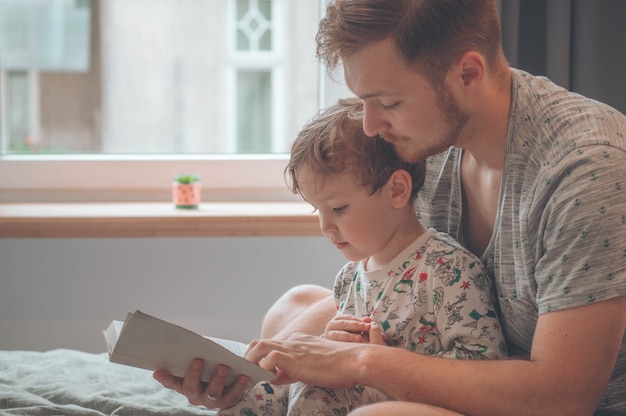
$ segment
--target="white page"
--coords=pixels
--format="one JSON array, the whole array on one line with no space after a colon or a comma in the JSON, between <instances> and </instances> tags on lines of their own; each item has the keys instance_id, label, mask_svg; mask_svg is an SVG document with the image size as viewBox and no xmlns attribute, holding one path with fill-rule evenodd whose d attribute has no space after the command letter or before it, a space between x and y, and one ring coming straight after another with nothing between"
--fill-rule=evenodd
<instances>
[{"instance_id":1,"label":"white page","mask_svg":"<svg viewBox=\"0 0 626 416\"><path fill-rule=\"evenodd\" d=\"M150 370L163 369L176 377L184 377L193 358L202 358L206 364L201 377L202 381L208 382L212 377L218 364L224 364L231 368L228 379L227 385L231 384L237 375L244 374L251 378L251 384L274 379L274 374L241 357L248 346L234 341L207 338L181 327L138 311L128 315L119 333L120 321L113 321L107 330L103 331L107 345L110 361ZM234 352L224 347L233 348ZM220 340L224 345L219 346Z\"/></svg>"}]
</instances>

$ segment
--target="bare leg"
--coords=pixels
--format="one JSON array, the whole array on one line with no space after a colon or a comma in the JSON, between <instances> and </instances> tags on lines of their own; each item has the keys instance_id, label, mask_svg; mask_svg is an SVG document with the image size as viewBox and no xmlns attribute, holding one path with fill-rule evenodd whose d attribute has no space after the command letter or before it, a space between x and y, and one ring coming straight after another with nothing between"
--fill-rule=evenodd
<instances>
[{"instance_id":1,"label":"bare leg","mask_svg":"<svg viewBox=\"0 0 626 416\"><path fill-rule=\"evenodd\" d=\"M383 415L406 416L462 416L461 414L441 408L438 408L433 406L408 402L384 402L376 404L361 407L350 413L350 416L378 416Z\"/></svg>"},{"instance_id":2,"label":"bare leg","mask_svg":"<svg viewBox=\"0 0 626 416\"><path fill-rule=\"evenodd\" d=\"M295 332L302 332L312 335L321 335L324 331L326 324L337 313L331 291L323 287L312 285L300 285L291 289L281 296L269 310L263 320L261 331L261 338L285 339Z\"/></svg>"}]
</instances>

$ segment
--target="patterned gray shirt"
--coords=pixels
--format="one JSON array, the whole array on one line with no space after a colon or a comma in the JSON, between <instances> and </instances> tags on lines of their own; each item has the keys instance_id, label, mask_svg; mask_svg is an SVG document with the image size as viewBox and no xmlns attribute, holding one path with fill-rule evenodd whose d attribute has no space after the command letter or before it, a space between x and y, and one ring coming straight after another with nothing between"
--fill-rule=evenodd
<instances>
[{"instance_id":1,"label":"patterned gray shirt","mask_svg":"<svg viewBox=\"0 0 626 416\"><path fill-rule=\"evenodd\" d=\"M481 257L494 281L498 295L501 317L511 354L529 356L538 315L598 302L626 294L626 117L615 109L560 88L544 77L536 77L519 70L513 70L512 105L498 213L489 245ZM451 148L447 152L429 159L426 183L418 196L417 213L424 226L433 227L462 241L461 229L462 203L460 172L461 149ZM616 366L599 408L624 414L626 410L626 337L624 339Z\"/></svg>"}]
</instances>

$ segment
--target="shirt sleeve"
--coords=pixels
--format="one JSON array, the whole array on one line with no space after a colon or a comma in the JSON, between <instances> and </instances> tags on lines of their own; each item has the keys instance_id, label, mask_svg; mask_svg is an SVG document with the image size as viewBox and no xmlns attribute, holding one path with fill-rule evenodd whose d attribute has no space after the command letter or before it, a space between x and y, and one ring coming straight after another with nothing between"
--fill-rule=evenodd
<instances>
[{"instance_id":1,"label":"shirt sleeve","mask_svg":"<svg viewBox=\"0 0 626 416\"><path fill-rule=\"evenodd\" d=\"M626 151L607 145L596 145L577 149L543 175L533 205L538 208L529 218L529 222L535 222L539 237L537 252L538 260L534 271L537 284L537 302L540 313L580 306L626 294Z\"/></svg>"}]
</instances>

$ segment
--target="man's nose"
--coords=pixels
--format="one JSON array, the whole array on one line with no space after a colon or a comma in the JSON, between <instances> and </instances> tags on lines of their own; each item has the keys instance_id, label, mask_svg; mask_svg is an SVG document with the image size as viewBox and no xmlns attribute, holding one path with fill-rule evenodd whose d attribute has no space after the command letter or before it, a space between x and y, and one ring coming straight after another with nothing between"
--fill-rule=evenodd
<instances>
[{"instance_id":1,"label":"man's nose","mask_svg":"<svg viewBox=\"0 0 626 416\"><path fill-rule=\"evenodd\" d=\"M391 126L384 116L382 109L378 108L374 105L368 105L364 104L363 123L363 130L366 135L370 137L373 137L388 130Z\"/></svg>"}]
</instances>

